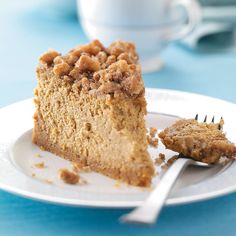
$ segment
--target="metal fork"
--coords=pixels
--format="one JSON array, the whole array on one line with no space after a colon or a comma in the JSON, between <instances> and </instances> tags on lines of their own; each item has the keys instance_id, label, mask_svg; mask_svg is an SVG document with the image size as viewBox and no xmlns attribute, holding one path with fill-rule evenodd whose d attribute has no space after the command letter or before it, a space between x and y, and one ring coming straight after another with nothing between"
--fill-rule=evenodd
<instances>
[{"instance_id":1,"label":"metal fork","mask_svg":"<svg viewBox=\"0 0 236 236\"><path fill-rule=\"evenodd\" d=\"M170 191L174 185L177 179L187 166L191 165L205 167L212 167L213 165L194 160L181 154L180 153L178 158L169 168L164 175L159 183L156 187L151 193L141 206L138 207L129 213L125 215L121 216L120 221L123 223L139 224L150 225L155 223L164 205ZM219 128L217 129L221 130L222 128L219 122ZM207 120L207 116L205 116L204 122L208 121ZM214 116L210 122L214 123ZM198 113L195 118L195 120L198 120Z\"/></svg>"}]
</instances>

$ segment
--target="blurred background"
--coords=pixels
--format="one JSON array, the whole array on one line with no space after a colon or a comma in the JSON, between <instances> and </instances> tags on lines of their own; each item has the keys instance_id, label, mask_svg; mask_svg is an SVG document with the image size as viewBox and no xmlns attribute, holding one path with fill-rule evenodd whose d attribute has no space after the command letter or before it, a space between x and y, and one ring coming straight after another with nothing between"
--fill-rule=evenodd
<instances>
[{"instance_id":1,"label":"blurred background","mask_svg":"<svg viewBox=\"0 0 236 236\"><path fill-rule=\"evenodd\" d=\"M1 72L0 81L1 88L0 95L0 106L2 106L25 98L32 97L32 91L36 84L35 69L37 64L37 60L40 54L49 48L53 48L64 53L74 46L88 42L88 38L82 30L77 12L76 0L45 0L35 1L31 0L17 1L12 1L2 1L0 9L0 38L1 42L0 47L0 52L1 56L0 61ZM231 87L226 85L231 83L232 77L235 73L234 65L236 61L235 53L236 43L235 36L236 14L236 0L199 0L202 12L202 17L201 21L195 29L186 37L178 41L171 43L160 52L160 57L164 65L158 72L149 73L144 75L145 83L147 87L151 87L175 89L206 94L217 97L236 102L234 92ZM215 86L214 90L208 88L213 86Z\"/></svg>"}]
</instances>

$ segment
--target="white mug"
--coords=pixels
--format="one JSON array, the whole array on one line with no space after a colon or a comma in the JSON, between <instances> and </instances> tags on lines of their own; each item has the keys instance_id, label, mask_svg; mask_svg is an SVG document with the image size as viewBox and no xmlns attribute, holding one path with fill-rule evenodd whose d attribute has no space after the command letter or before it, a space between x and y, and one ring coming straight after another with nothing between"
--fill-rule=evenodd
<instances>
[{"instance_id":1,"label":"white mug","mask_svg":"<svg viewBox=\"0 0 236 236\"><path fill-rule=\"evenodd\" d=\"M160 52L169 42L180 39L192 32L201 19L201 13L200 8L196 0L77 0L78 13L80 17L81 24L87 36L91 39L98 39L107 46L112 42L116 40L122 40L131 41L135 43L140 56L141 63L143 72L150 72L159 69L161 65L160 63L159 56Z\"/></svg>"}]
</instances>

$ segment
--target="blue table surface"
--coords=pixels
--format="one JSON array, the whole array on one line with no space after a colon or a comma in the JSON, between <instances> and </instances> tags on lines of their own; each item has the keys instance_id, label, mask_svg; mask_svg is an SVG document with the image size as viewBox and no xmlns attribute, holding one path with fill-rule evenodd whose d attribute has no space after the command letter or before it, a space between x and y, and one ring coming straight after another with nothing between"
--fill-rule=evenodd
<instances>
[{"instance_id":1,"label":"blue table surface","mask_svg":"<svg viewBox=\"0 0 236 236\"><path fill-rule=\"evenodd\" d=\"M135 235L179 235L184 236L193 235L236 235L236 193L211 200L185 205L165 207L157 224L151 227L120 225L117 220L126 210L83 208L73 208L48 204L25 199L0 190L0 235L82 235ZM63 52L78 44L85 43L89 40L84 35L74 12L69 14L74 3L72 0L67 2L67 7L60 8L65 1L28 1L0 1L0 66L1 70L0 83L0 107L4 106L22 99L32 97L32 91L36 84L35 71L38 56L48 48L54 48ZM160 55L165 62L165 66L160 72L144 75L145 85L149 87L172 89L198 93L216 97L236 103L236 55L232 53L220 53L206 54L187 48L179 43L171 45Z\"/></svg>"}]
</instances>

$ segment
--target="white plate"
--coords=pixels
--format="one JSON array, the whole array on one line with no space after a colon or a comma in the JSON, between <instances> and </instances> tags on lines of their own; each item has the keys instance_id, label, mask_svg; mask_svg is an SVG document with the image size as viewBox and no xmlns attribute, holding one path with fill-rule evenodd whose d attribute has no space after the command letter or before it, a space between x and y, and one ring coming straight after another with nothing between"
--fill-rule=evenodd
<instances>
[{"instance_id":1,"label":"white plate","mask_svg":"<svg viewBox=\"0 0 236 236\"><path fill-rule=\"evenodd\" d=\"M89 183L84 185L68 185L63 183L58 177L58 169L67 167L70 168L70 163L50 153L41 150L36 146L31 143L32 118L34 111L32 99L28 99L0 109L0 188L9 192L26 197L43 201L54 203L77 206L110 207L122 208L127 207L133 207L139 205L149 193L150 189L146 189L128 186L121 184L118 188L116 181L96 173L85 173L80 175ZM228 102L217 99L199 95L169 90L153 89L146 89L146 95L148 106L147 127L153 126L162 129L176 120L176 117L183 117L187 118L194 117L197 112L202 120L206 113L210 116L215 115L216 120L223 116L226 124L225 129L229 138L234 142L236 141L236 123L234 119L236 116L236 105ZM182 175L174 189L170 195L166 203L168 205L184 203L211 198L231 192L236 190L236 170L235 161L231 164L223 168L218 166L210 169L204 169L190 168ZM171 157L173 153L164 149L163 145L160 144L158 150L150 148L150 152L153 157L157 156L159 152L165 153L167 157ZM34 168L34 164L42 161L45 163L46 167L41 169ZM154 178L153 185L154 187L160 179L161 174ZM53 181L51 185L47 180ZM42 157L36 157L39 153ZM32 177L33 172L36 176Z\"/></svg>"}]
</instances>

